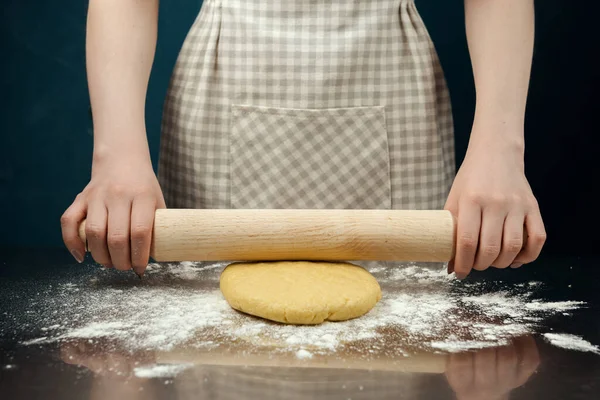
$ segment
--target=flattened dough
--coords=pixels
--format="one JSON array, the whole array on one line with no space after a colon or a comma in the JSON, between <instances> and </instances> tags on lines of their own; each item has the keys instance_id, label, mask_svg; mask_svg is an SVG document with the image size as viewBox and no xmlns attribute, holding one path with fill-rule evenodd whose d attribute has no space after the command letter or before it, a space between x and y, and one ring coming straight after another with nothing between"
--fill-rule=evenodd
<instances>
[{"instance_id":1,"label":"flattened dough","mask_svg":"<svg viewBox=\"0 0 600 400\"><path fill-rule=\"evenodd\" d=\"M225 268L220 277L220 288L229 305L236 310L252 315L279 322L291 324L319 324L326 320L333 321L342 321L362 316L372 309L381 298L381 289L376 279L366 270L353 264L343 263L290 261L286 262L234 263Z\"/></svg>"}]
</instances>

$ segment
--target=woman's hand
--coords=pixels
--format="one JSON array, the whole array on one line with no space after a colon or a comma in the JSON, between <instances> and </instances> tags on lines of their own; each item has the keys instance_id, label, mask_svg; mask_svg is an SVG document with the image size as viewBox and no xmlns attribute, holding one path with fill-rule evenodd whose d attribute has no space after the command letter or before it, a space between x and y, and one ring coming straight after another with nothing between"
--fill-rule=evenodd
<instances>
[{"instance_id":1,"label":"woman's hand","mask_svg":"<svg viewBox=\"0 0 600 400\"><path fill-rule=\"evenodd\" d=\"M155 209L166 207L161 190L148 156L119 155L113 154L104 157L96 157L93 164L91 181L62 216L61 223L64 242L78 262L82 262L85 248L78 234L78 227L82 220L86 217L86 233L89 249L95 261L109 268L114 267L120 270L133 269L140 277L144 272L148 264Z\"/></svg>"},{"instance_id":2,"label":"woman's hand","mask_svg":"<svg viewBox=\"0 0 600 400\"><path fill-rule=\"evenodd\" d=\"M89 249L97 262L108 267L113 266L122 270L133 269L139 275L143 274L148 262L151 236L155 209L165 207L162 193L152 167L145 126L145 104L147 88L156 46L158 15L158 0L139 1L131 0L89 0L86 28L86 69L93 117L94 139L94 156L91 181L65 213L61 220L64 243L80 263L86 250L77 231L80 223L86 217L86 232Z\"/></svg>"},{"instance_id":3,"label":"woman's hand","mask_svg":"<svg viewBox=\"0 0 600 400\"><path fill-rule=\"evenodd\" d=\"M473 352L457 353L449 356L445 374L448 382L459 400L478 400L482 399L491 400L508 399L511 391L525 384L535 372L540 364L539 353L534 339L530 335L513 340L509 345L496 348L488 348Z\"/></svg>"},{"instance_id":4,"label":"woman's hand","mask_svg":"<svg viewBox=\"0 0 600 400\"><path fill-rule=\"evenodd\" d=\"M124 350L120 348L119 343L115 343L102 338L93 340L85 339L72 339L62 343L60 349L60 357L66 364L84 366L96 375L111 377L115 379L129 379L134 376L134 369L139 366L150 365L155 363L155 355L148 351L144 352L133 352Z\"/></svg>"},{"instance_id":5,"label":"woman's hand","mask_svg":"<svg viewBox=\"0 0 600 400\"><path fill-rule=\"evenodd\" d=\"M524 136L506 133L507 127L478 126L476 121L464 161L456 176L445 207L457 217L457 244L455 257L449 265L449 272L453 270L459 279L466 277L472 269L484 270L491 266L498 268L517 267L535 260L539 255L546 239L546 233L538 205L524 172L524 159L522 140L513 139ZM528 235L524 242L524 228Z\"/></svg>"},{"instance_id":6,"label":"woman's hand","mask_svg":"<svg viewBox=\"0 0 600 400\"><path fill-rule=\"evenodd\" d=\"M99 399L122 399L133 400L142 399L146 400L158 398L155 387L149 378L136 376L134 368L154 365L156 361L155 355L150 352L133 352L122 349L118 344L100 339L83 339L63 342L60 349L60 358L67 364L86 368L94 374L91 379L88 398L92 400Z\"/></svg>"}]
</instances>

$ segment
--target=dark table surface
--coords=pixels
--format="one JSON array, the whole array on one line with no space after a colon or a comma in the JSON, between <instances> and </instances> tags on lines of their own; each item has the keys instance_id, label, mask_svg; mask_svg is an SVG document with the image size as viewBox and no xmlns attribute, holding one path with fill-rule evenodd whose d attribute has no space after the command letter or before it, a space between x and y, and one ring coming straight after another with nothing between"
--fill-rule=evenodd
<instances>
[{"instance_id":1,"label":"dark table surface","mask_svg":"<svg viewBox=\"0 0 600 400\"><path fill-rule=\"evenodd\" d=\"M141 377L127 373L126 365L134 365L141 356L109 346L98 346L83 342L55 342L24 345L25 341L43 336L51 315L46 315L43 306L31 316L31 306L39 303L42 292L53 295L44 289L93 278L102 271L90 262L77 266L65 251L58 249L3 249L0 256L0 399L201 399L288 398L365 399L369 398L422 399L600 399L600 354L566 349L552 345L537 332L515 338L510 345L521 349L515 371L530 368L525 376L506 382L507 376L489 372L490 364L477 363L494 352L495 348L477 349L448 355L444 365L452 365L451 360L469 360L471 366L450 377L447 370L418 372L426 364L440 366L439 358L447 355L431 352L432 360L427 361L427 351L418 357L403 357L397 368L377 367L369 368L341 367L317 365L313 368L304 368L284 356L270 355L266 364L249 367L242 362L214 363L205 360L198 362L184 374L171 377ZM534 280L544 284L539 294L545 301L583 301L585 306L566 315L544 319L540 330L574 334L595 345L600 344L600 258L542 256L539 260L518 270L492 270L474 274L458 285L481 282L497 291ZM104 272L103 284L117 284L122 288L141 283L132 273ZM112 364L121 367L119 375L105 365ZM495 357L496 369L501 370L501 357ZM153 277L146 275L144 284L151 285ZM77 351L78 357L64 356Z\"/></svg>"}]
</instances>

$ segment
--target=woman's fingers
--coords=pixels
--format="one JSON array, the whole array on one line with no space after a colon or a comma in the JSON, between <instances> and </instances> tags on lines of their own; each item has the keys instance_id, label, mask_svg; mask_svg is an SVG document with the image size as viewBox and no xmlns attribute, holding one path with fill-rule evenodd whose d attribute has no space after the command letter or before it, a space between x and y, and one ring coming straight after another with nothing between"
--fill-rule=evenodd
<instances>
[{"instance_id":1,"label":"woman's fingers","mask_svg":"<svg viewBox=\"0 0 600 400\"><path fill-rule=\"evenodd\" d=\"M143 272L148 263L155 208L165 208L164 198L152 166L147 157L131 157L127 150L122 153L117 153L94 161L94 173L89 183L61 218L62 231L65 244L78 261L82 261L85 254L85 244L80 240L78 231L82 220L86 219L85 229L88 247L95 261L107 267L116 267L121 270L130 270L134 265L137 271ZM131 231L134 235L133 243L131 239Z\"/></svg>"},{"instance_id":2,"label":"woman's fingers","mask_svg":"<svg viewBox=\"0 0 600 400\"><path fill-rule=\"evenodd\" d=\"M496 350L493 348L485 348L475 353L474 359L474 369L475 373L474 376L475 387L480 388L488 388L497 386L497 371Z\"/></svg>"},{"instance_id":3,"label":"woman's fingers","mask_svg":"<svg viewBox=\"0 0 600 400\"><path fill-rule=\"evenodd\" d=\"M540 364L540 357L538 348L534 338L530 336L516 339L516 347L519 360L518 366L517 379L515 383L515 387L521 386L527 382L531 376L538 368Z\"/></svg>"},{"instance_id":4,"label":"woman's fingers","mask_svg":"<svg viewBox=\"0 0 600 400\"><path fill-rule=\"evenodd\" d=\"M448 382L455 392L460 393L469 391L474 386L474 362L473 353L469 352L465 352L463 353L458 353L449 355L446 372L445 372Z\"/></svg>"},{"instance_id":5,"label":"woman's fingers","mask_svg":"<svg viewBox=\"0 0 600 400\"><path fill-rule=\"evenodd\" d=\"M454 271L457 278L462 279L466 277L470 272L473 266L479 241L479 235L481 224L481 208L476 203L468 202L464 202L459 207L457 233L457 243L456 254L454 264Z\"/></svg>"},{"instance_id":6,"label":"woman's fingers","mask_svg":"<svg viewBox=\"0 0 600 400\"><path fill-rule=\"evenodd\" d=\"M444 206L444 210L449 211L454 217L458 215L458 203L453 191L452 190L448 197ZM455 262L455 258L448 261L447 269L448 275L455 272L454 266Z\"/></svg>"},{"instance_id":7,"label":"woman's fingers","mask_svg":"<svg viewBox=\"0 0 600 400\"><path fill-rule=\"evenodd\" d=\"M86 236L88 244L88 248L94 260L98 263L109 268L113 266L107 244L107 210L103 201L95 201L89 204L85 228Z\"/></svg>"},{"instance_id":8,"label":"woman's fingers","mask_svg":"<svg viewBox=\"0 0 600 400\"><path fill-rule=\"evenodd\" d=\"M110 254L114 267L120 270L128 270L132 268L131 264L130 249L130 239L131 201L120 199L109 203L108 214L108 228L107 241Z\"/></svg>"},{"instance_id":9,"label":"woman's fingers","mask_svg":"<svg viewBox=\"0 0 600 400\"><path fill-rule=\"evenodd\" d=\"M79 236L79 226L85 217L87 212L87 205L82 196L78 195L72 204L61 217L61 223L62 235L65 245L77 262L81 263L83 261L86 250L85 245Z\"/></svg>"},{"instance_id":10,"label":"woman's fingers","mask_svg":"<svg viewBox=\"0 0 600 400\"><path fill-rule=\"evenodd\" d=\"M516 268L524 264L532 262L539 257L546 240L546 233L543 221L539 211L533 211L526 215L525 220L525 226L528 237L525 246L516 257L513 266L511 267Z\"/></svg>"},{"instance_id":11,"label":"woman's fingers","mask_svg":"<svg viewBox=\"0 0 600 400\"><path fill-rule=\"evenodd\" d=\"M515 345L512 343L508 345L497 348L497 381L506 385L510 388L514 388L513 382L515 382L517 378L519 359Z\"/></svg>"},{"instance_id":12,"label":"woman's fingers","mask_svg":"<svg viewBox=\"0 0 600 400\"><path fill-rule=\"evenodd\" d=\"M134 271L139 275L143 275L149 260L152 235L156 205L156 199L150 196L140 196L135 198L132 205L131 218L131 260Z\"/></svg>"},{"instance_id":13,"label":"woman's fingers","mask_svg":"<svg viewBox=\"0 0 600 400\"><path fill-rule=\"evenodd\" d=\"M489 207L483 210L480 237L478 249L473 267L473 269L481 271L490 267L497 258L501 251L502 237L505 218L505 211L499 207Z\"/></svg>"},{"instance_id":14,"label":"woman's fingers","mask_svg":"<svg viewBox=\"0 0 600 400\"><path fill-rule=\"evenodd\" d=\"M510 212L506 218L504 225L504 229L500 254L492 265L497 268L505 268L511 265L521 250L523 245L524 214L517 212Z\"/></svg>"}]
</instances>

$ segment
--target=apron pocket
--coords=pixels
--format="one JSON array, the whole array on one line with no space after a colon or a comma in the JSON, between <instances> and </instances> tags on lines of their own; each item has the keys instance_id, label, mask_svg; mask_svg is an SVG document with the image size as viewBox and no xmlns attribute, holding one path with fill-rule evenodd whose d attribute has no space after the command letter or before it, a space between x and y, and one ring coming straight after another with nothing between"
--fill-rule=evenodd
<instances>
[{"instance_id":1,"label":"apron pocket","mask_svg":"<svg viewBox=\"0 0 600 400\"><path fill-rule=\"evenodd\" d=\"M288 109L232 105L230 154L231 208L294 209L391 209L390 162L384 107L365 107L322 109Z\"/></svg>"}]
</instances>

